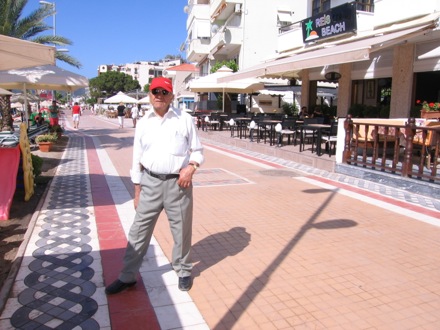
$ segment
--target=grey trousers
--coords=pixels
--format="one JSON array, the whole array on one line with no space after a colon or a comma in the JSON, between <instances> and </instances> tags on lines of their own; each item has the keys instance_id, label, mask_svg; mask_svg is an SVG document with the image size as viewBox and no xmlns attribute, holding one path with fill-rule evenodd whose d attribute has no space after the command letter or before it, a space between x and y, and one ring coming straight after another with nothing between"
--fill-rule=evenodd
<instances>
[{"instance_id":1,"label":"grey trousers","mask_svg":"<svg viewBox=\"0 0 440 330\"><path fill-rule=\"evenodd\" d=\"M124 265L118 279L127 283L135 281L143 260L148 248L157 221L162 210L165 210L170 226L174 241L174 245L172 253L172 266L180 278L191 275L192 266L190 255L192 232L193 202L193 187L185 188L180 188L177 184L177 179L172 179L163 181L144 173L141 180L141 192L135 218L129 232L127 247L124 258Z\"/></svg>"}]
</instances>

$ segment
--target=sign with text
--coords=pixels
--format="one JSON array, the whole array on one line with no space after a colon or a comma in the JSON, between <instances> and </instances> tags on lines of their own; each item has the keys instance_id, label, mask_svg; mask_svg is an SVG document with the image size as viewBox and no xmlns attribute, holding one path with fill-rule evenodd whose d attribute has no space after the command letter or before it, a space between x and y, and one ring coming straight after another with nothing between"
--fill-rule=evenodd
<instances>
[{"instance_id":1,"label":"sign with text","mask_svg":"<svg viewBox=\"0 0 440 330\"><path fill-rule=\"evenodd\" d=\"M303 40L305 43L313 41L318 41L325 38L334 37L343 34L357 31L356 10L354 3L346 3L346 4L332 8L329 10L308 18L302 21Z\"/></svg>"}]
</instances>

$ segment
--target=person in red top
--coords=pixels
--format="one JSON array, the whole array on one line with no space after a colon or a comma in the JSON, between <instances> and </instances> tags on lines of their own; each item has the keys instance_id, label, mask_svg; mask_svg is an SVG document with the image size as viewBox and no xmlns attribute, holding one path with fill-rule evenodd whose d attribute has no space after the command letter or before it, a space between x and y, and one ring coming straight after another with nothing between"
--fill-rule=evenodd
<instances>
[{"instance_id":1,"label":"person in red top","mask_svg":"<svg viewBox=\"0 0 440 330\"><path fill-rule=\"evenodd\" d=\"M78 129L79 125L79 122L81 113L81 109L78 103L79 102L75 102L73 107L72 108L72 112L74 127L74 129Z\"/></svg>"}]
</instances>

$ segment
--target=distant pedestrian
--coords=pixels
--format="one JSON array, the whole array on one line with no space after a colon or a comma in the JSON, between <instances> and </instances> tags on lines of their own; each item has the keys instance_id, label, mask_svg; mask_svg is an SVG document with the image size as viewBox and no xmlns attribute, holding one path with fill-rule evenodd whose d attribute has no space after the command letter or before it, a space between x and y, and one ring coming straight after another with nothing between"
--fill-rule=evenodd
<instances>
[{"instance_id":1,"label":"distant pedestrian","mask_svg":"<svg viewBox=\"0 0 440 330\"><path fill-rule=\"evenodd\" d=\"M73 107L72 108L72 112L74 127L74 129L78 129L79 128L79 124L81 113L81 108L78 103L79 102L75 102Z\"/></svg>"},{"instance_id":2,"label":"distant pedestrian","mask_svg":"<svg viewBox=\"0 0 440 330\"><path fill-rule=\"evenodd\" d=\"M119 127L119 128L123 128L125 114L125 110L126 108L123 102L120 102L119 106L117 108Z\"/></svg>"},{"instance_id":3,"label":"distant pedestrian","mask_svg":"<svg viewBox=\"0 0 440 330\"><path fill-rule=\"evenodd\" d=\"M51 126L58 125L59 125L59 107L57 104L56 100L53 100L51 106L49 106L49 112L50 124Z\"/></svg>"},{"instance_id":4,"label":"distant pedestrian","mask_svg":"<svg viewBox=\"0 0 440 330\"><path fill-rule=\"evenodd\" d=\"M136 106L134 105L131 110L131 115L133 123L133 127L136 128L137 118L138 120L140 109L140 104L139 104Z\"/></svg>"}]
</instances>

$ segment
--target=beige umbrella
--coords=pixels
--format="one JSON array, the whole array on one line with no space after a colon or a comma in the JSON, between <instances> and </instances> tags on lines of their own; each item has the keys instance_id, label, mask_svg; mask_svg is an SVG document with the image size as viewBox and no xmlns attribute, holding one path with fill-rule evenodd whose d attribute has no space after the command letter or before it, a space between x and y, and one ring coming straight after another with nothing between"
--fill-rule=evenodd
<instances>
[{"instance_id":1,"label":"beige umbrella","mask_svg":"<svg viewBox=\"0 0 440 330\"><path fill-rule=\"evenodd\" d=\"M150 100L149 96L147 96L139 100L138 101L137 103L140 104L150 104Z\"/></svg>"},{"instance_id":2,"label":"beige umbrella","mask_svg":"<svg viewBox=\"0 0 440 330\"><path fill-rule=\"evenodd\" d=\"M224 93L252 93L264 88L264 84L260 80L256 78L249 78L228 82L219 82L218 79L224 77L229 76L234 74L233 71L225 66L222 67L214 73L197 79L192 80L189 84L190 91L203 93L210 92L223 92L223 112L224 110Z\"/></svg>"},{"instance_id":3,"label":"beige umbrella","mask_svg":"<svg viewBox=\"0 0 440 330\"><path fill-rule=\"evenodd\" d=\"M21 93L15 93L15 94L11 96L11 102L15 102L24 103L27 101L25 100L32 102L37 102L40 100L38 96L31 94L25 93L27 94Z\"/></svg>"},{"instance_id":4,"label":"beige umbrella","mask_svg":"<svg viewBox=\"0 0 440 330\"><path fill-rule=\"evenodd\" d=\"M5 89L1 88L0 89L0 95L4 96L9 95L13 95L13 93Z\"/></svg>"},{"instance_id":5,"label":"beige umbrella","mask_svg":"<svg viewBox=\"0 0 440 330\"><path fill-rule=\"evenodd\" d=\"M28 41L10 37L4 35L0 35L0 70L16 69L21 68L34 66L38 65L55 64L55 55L56 49L52 46L48 46Z\"/></svg>"},{"instance_id":6,"label":"beige umbrella","mask_svg":"<svg viewBox=\"0 0 440 330\"><path fill-rule=\"evenodd\" d=\"M44 65L40 66L18 69L13 69L0 71L0 87L11 89L22 89L24 94L26 95L26 89L39 89L56 90L73 91L88 86L88 79L80 75L60 68L53 65ZM27 109L27 99L25 99L25 109Z\"/></svg>"},{"instance_id":7,"label":"beige umbrella","mask_svg":"<svg viewBox=\"0 0 440 330\"><path fill-rule=\"evenodd\" d=\"M138 103L138 100L134 98L129 96L122 92L118 92L117 94L111 97L104 100L104 104L105 103L115 104L123 102L124 103Z\"/></svg>"}]
</instances>

